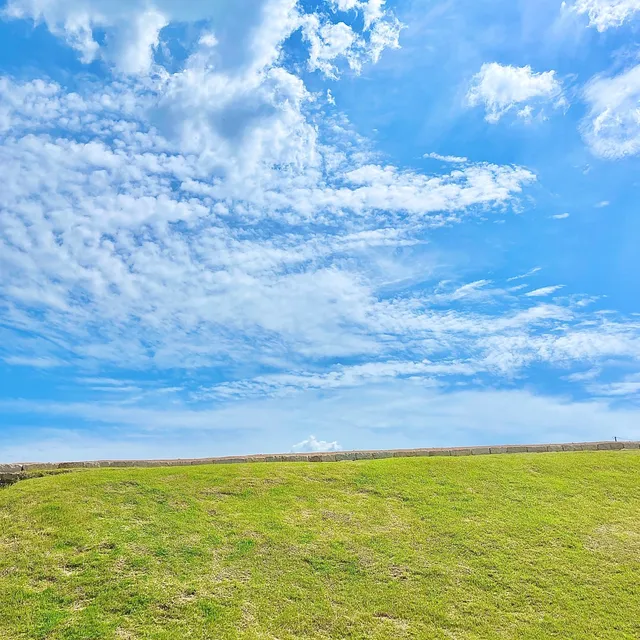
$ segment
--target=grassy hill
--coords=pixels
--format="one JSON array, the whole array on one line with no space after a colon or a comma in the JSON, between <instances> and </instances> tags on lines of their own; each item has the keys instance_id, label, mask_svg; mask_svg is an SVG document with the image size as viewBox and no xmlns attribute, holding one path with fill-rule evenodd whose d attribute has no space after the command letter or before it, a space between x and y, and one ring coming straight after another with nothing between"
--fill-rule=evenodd
<instances>
[{"instance_id":1,"label":"grassy hill","mask_svg":"<svg viewBox=\"0 0 640 640\"><path fill-rule=\"evenodd\" d=\"M317 464L291 463L81 471L23 481L0 490L0 639L212 639L385 638L455 639L640 638L640 450L441 458L415 458Z\"/></svg>"}]
</instances>

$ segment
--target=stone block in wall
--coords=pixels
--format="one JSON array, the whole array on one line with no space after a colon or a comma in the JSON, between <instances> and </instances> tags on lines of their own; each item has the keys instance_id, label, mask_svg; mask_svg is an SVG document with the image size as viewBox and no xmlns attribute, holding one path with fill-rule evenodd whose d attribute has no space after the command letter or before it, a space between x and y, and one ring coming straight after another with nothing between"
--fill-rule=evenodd
<instances>
[{"instance_id":1,"label":"stone block in wall","mask_svg":"<svg viewBox=\"0 0 640 640\"><path fill-rule=\"evenodd\" d=\"M481 447L477 446L479 447L473 447L471 450L472 455L487 455L491 453L490 448L491 447Z\"/></svg>"},{"instance_id":2,"label":"stone block in wall","mask_svg":"<svg viewBox=\"0 0 640 640\"><path fill-rule=\"evenodd\" d=\"M285 456L285 460L283 461L298 462L308 462L310 457L306 454L290 454L292 455Z\"/></svg>"},{"instance_id":3,"label":"stone block in wall","mask_svg":"<svg viewBox=\"0 0 640 640\"><path fill-rule=\"evenodd\" d=\"M11 463L9 464L4 464L0 465L0 473L15 473L23 471L23 465L15 463Z\"/></svg>"},{"instance_id":4,"label":"stone block in wall","mask_svg":"<svg viewBox=\"0 0 640 640\"><path fill-rule=\"evenodd\" d=\"M50 462L46 463L25 463L21 465L23 470L26 471L47 470L51 470L58 469L58 463L53 463ZM0 469L2 466L0 464Z\"/></svg>"}]
</instances>

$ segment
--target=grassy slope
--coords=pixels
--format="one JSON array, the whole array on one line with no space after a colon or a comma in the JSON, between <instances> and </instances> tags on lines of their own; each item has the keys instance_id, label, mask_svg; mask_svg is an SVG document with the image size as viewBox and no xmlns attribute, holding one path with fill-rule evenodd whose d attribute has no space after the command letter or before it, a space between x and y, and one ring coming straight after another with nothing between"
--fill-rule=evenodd
<instances>
[{"instance_id":1,"label":"grassy slope","mask_svg":"<svg viewBox=\"0 0 640 640\"><path fill-rule=\"evenodd\" d=\"M263 464L150 469L105 469L32 479L0 490L0 639L118 639L247 638L443 638L541 638L640 638L640 451L437 458L422 458L318 464Z\"/></svg>"}]
</instances>

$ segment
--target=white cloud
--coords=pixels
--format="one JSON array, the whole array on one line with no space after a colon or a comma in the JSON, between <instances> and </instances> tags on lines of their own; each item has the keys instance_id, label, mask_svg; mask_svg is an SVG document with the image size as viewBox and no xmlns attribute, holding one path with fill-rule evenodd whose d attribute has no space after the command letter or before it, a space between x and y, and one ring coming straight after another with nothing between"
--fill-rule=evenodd
<instances>
[{"instance_id":1,"label":"white cloud","mask_svg":"<svg viewBox=\"0 0 640 640\"><path fill-rule=\"evenodd\" d=\"M385 49L396 49L400 48L399 39L401 31L404 25L395 18L385 20L376 20L371 28L367 52L367 56L373 63L377 63ZM376 0L370 0L370 6Z\"/></svg>"},{"instance_id":2,"label":"white cloud","mask_svg":"<svg viewBox=\"0 0 640 640\"><path fill-rule=\"evenodd\" d=\"M470 106L484 105L486 112L486 121L493 123L498 122L502 116L519 105L523 105L522 109L518 110L517 115L527 120L533 116L533 105L524 103L532 102L535 104L550 103L555 107L566 106L566 101L563 96L561 83L556 78L555 71L549 71L537 73L533 72L530 66L518 67L493 62L483 64L479 73L474 76L467 96L467 100Z\"/></svg>"},{"instance_id":3,"label":"white cloud","mask_svg":"<svg viewBox=\"0 0 640 640\"><path fill-rule=\"evenodd\" d=\"M113 34L110 53L118 67L125 73L137 74L147 72L152 65L154 52L159 44L160 31L169 24L167 18L162 14L150 8L143 13L135 15L128 24L124 24Z\"/></svg>"},{"instance_id":4,"label":"white cloud","mask_svg":"<svg viewBox=\"0 0 640 640\"><path fill-rule=\"evenodd\" d=\"M490 280L483 279L481 280L475 281L461 286L454 290L451 294L445 295L445 299L450 300L457 300L471 296L477 295L478 291L485 288L487 285L492 284Z\"/></svg>"},{"instance_id":5,"label":"white cloud","mask_svg":"<svg viewBox=\"0 0 640 640\"><path fill-rule=\"evenodd\" d=\"M640 64L613 77L596 76L585 87L583 94L590 110L580 126L586 142L594 154L609 159L617 159L637 154L640 150Z\"/></svg>"},{"instance_id":6,"label":"white cloud","mask_svg":"<svg viewBox=\"0 0 640 640\"><path fill-rule=\"evenodd\" d=\"M6 77L0 77L0 133L8 131L13 127L18 126L32 128L46 126L53 120L60 117L61 112L68 109L68 100L61 96L60 86L55 83L38 79L23 83L17 83Z\"/></svg>"},{"instance_id":7,"label":"white cloud","mask_svg":"<svg viewBox=\"0 0 640 640\"><path fill-rule=\"evenodd\" d=\"M335 59L341 56L345 57L353 69L359 69L359 62L352 52L352 48L358 37L351 28L342 22L336 24L330 23L321 24L318 16L313 16L307 21L305 32L310 44L309 65L310 70L319 70L329 77L337 78L337 71L333 63Z\"/></svg>"},{"instance_id":8,"label":"white cloud","mask_svg":"<svg viewBox=\"0 0 640 640\"><path fill-rule=\"evenodd\" d=\"M602 371L599 367L595 367L582 372L577 372L566 376L566 379L571 382L579 382L591 381L598 377Z\"/></svg>"},{"instance_id":9,"label":"white cloud","mask_svg":"<svg viewBox=\"0 0 640 640\"><path fill-rule=\"evenodd\" d=\"M179 10L179 3L165 1L162 8L152 9L143 2L126 2L99 0L84 1L76 0L9 0L4 11L5 17L17 19L32 19L35 23L43 22L54 35L64 38L68 44L79 52L81 60L86 63L93 61L100 52L100 46L94 38L94 29L106 29L108 33L106 49L106 57L114 60L123 71L136 73L147 71L158 43L160 31Z\"/></svg>"},{"instance_id":10,"label":"white cloud","mask_svg":"<svg viewBox=\"0 0 640 640\"><path fill-rule=\"evenodd\" d=\"M325 16L315 13L306 16L301 20L303 37L310 43L308 66L311 71L319 70L327 77L336 79L341 75L338 67L339 59L343 59L353 71L359 73L364 63L369 62L377 63L384 49L399 49L399 36L403 26L393 14L384 10L384 0L370 0L366 2L350 2L337 4L337 9L347 12L362 10L364 15L364 26L362 32L358 33L344 22L329 22Z\"/></svg>"},{"instance_id":11,"label":"white cloud","mask_svg":"<svg viewBox=\"0 0 640 640\"><path fill-rule=\"evenodd\" d=\"M610 202L605 200L603 201L601 201L594 206L597 208L601 208L609 206Z\"/></svg>"},{"instance_id":12,"label":"white cloud","mask_svg":"<svg viewBox=\"0 0 640 640\"><path fill-rule=\"evenodd\" d=\"M360 5L360 0L332 0L332 3L335 8L341 11L349 11L356 8Z\"/></svg>"},{"instance_id":13,"label":"white cloud","mask_svg":"<svg viewBox=\"0 0 640 640\"><path fill-rule=\"evenodd\" d=\"M507 281L513 281L521 279L527 278L541 271L541 267L535 267L526 272L526 273L514 276L508 278Z\"/></svg>"},{"instance_id":14,"label":"white cloud","mask_svg":"<svg viewBox=\"0 0 640 640\"><path fill-rule=\"evenodd\" d=\"M640 394L640 374L636 374L626 375L622 380L601 384L593 384L589 386L589 390L594 396L625 397L632 397Z\"/></svg>"},{"instance_id":15,"label":"white cloud","mask_svg":"<svg viewBox=\"0 0 640 640\"><path fill-rule=\"evenodd\" d=\"M640 0L576 0L575 4L572 6L572 10L581 15L587 14L589 21L589 25L596 28L600 33L610 28L619 27L627 21L632 19L640 10Z\"/></svg>"},{"instance_id":16,"label":"white cloud","mask_svg":"<svg viewBox=\"0 0 640 640\"><path fill-rule=\"evenodd\" d=\"M386 0L331 0L334 9L344 12L356 11L363 13L365 29L369 29L374 26L385 14L384 7Z\"/></svg>"},{"instance_id":17,"label":"white cloud","mask_svg":"<svg viewBox=\"0 0 640 640\"><path fill-rule=\"evenodd\" d=\"M425 173L384 162L333 108L329 117L298 74L300 59L286 67L282 46L302 17L294 2L256 3L257 13L238 26L217 15L179 70L107 78L101 83L79 83L73 92L53 82L0 79L0 168L2 172L0 255L1 355L12 364L61 362L75 367L189 370L213 366L229 382L200 390L198 401L251 397L294 397L303 392L364 388L378 381L414 380L422 386L466 384L473 376L515 376L533 362L563 367L570 363L598 364L601 358L639 359L638 327L623 317L609 322L569 300L543 305L533 298L554 292L548 287L521 296L497 287L482 273L440 286L431 268L430 235L438 227L509 210L536 176L523 167L470 162L454 156L430 156L457 164L449 172ZM115 46L130 5L90 5L104 11L108 45L99 55L117 57L119 69L142 70L156 40L131 38L142 45L126 54ZM75 405L78 418L100 421L100 414L131 427L157 418L147 407L125 408ZM341 4L341 8L368 16L366 39L373 43L376 28L393 20L381 3ZM188 424L199 429L213 413L189 413ZM170 21L182 14L164 2L156 11ZM177 410L157 423L168 428L183 416ZM131 383L121 393L146 394L146 385ZM114 385L95 383L93 392L103 392ZM241 46L229 42L236 25ZM349 358L350 366L326 365ZM329 23L317 16L317 29Z\"/></svg>"},{"instance_id":18,"label":"white cloud","mask_svg":"<svg viewBox=\"0 0 640 640\"><path fill-rule=\"evenodd\" d=\"M40 368L50 368L64 366L64 362L56 358L37 356L27 357L15 355L17 356L8 356L2 359L9 365L29 367Z\"/></svg>"},{"instance_id":19,"label":"white cloud","mask_svg":"<svg viewBox=\"0 0 640 640\"><path fill-rule=\"evenodd\" d=\"M218 5L198 0L194 2L180 2L176 0L158 0L151 5L144 0L9 0L4 12L5 18L30 19L36 23L43 22L52 34L62 38L79 53L82 61L87 63L101 57L124 73L147 73L153 65L163 28L172 23L208 23L213 32L207 37L216 44L228 66L247 69L253 64L254 70L274 64L279 53L282 42L300 27L310 43L309 66L331 76L336 76L335 59L343 57L352 69L359 71L364 63L378 61L383 49L400 47L398 40L402 26L392 12L385 10L383 0L339 4L339 8L349 13L361 11L364 16L364 26L357 33L343 22L333 23L321 6L309 14L298 0L248 0L236 6L226 4ZM95 31L105 31L104 45L99 44Z\"/></svg>"},{"instance_id":20,"label":"white cloud","mask_svg":"<svg viewBox=\"0 0 640 640\"><path fill-rule=\"evenodd\" d=\"M468 158L466 157L447 155L441 155L434 152L424 154L424 158L434 159L443 162L448 163L459 164L463 164L468 162Z\"/></svg>"},{"instance_id":21,"label":"white cloud","mask_svg":"<svg viewBox=\"0 0 640 640\"><path fill-rule=\"evenodd\" d=\"M553 216L550 216L554 219L559 219L557 220L565 219L571 216L570 215L570 214L566 212L558 214L551 215Z\"/></svg>"},{"instance_id":22,"label":"white cloud","mask_svg":"<svg viewBox=\"0 0 640 640\"><path fill-rule=\"evenodd\" d=\"M197 400L207 399L236 398L259 396L283 397L309 390L331 389L357 387L369 384L403 378L420 378L423 384L431 386L437 384L427 376L470 375L477 372L476 368L464 363L454 362L433 362L426 360L419 362L396 361L368 362L363 364L347 366L340 365L327 372L319 373L300 371L259 376L253 379L222 383L208 389L202 389L194 395Z\"/></svg>"},{"instance_id":23,"label":"white cloud","mask_svg":"<svg viewBox=\"0 0 640 640\"><path fill-rule=\"evenodd\" d=\"M565 286L563 285L557 285L553 286L549 286L536 289L526 293L524 295L528 297L543 297L554 293Z\"/></svg>"},{"instance_id":24,"label":"white cloud","mask_svg":"<svg viewBox=\"0 0 640 640\"><path fill-rule=\"evenodd\" d=\"M207 67L207 51L198 50L182 71L164 81L158 89L148 83L111 84L72 95L54 84L6 82L0 104L11 132L0 145L0 163L8 187L0 195L4 212L0 259L3 272L12 275L0 283L4 298L4 350L21 340L22 357L41 356L43 346L15 336L14 330L28 332L46 341L49 357L78 362L93 360L131 366L197 366L222 360L241 361L262 344L257 362L277 359L360 354L391 350L376 338L378 303L378 283L355 263L346 269L344 259L367 261L372 253L418 243L423 229L457 221L476 207L506 207L534 176L522 168L475 163L450 174L433 176L370 163L357 141L340 132L334 142L318 141L318 130L302 109L305 89L298 78L276 67L258 77L255 92L248 92L244 77L236 84ZM146 123L146 113L169 113L175 130L164 137ZM276 219L288 232L248 231L258 219ZM246 107L241 122L229 132L228 114L237 114L236 103ZM313 234L298 224L310 220L319 225ZM92 143L77 142L78 133L91 135ZM187 135L199 130L200 143Z\"/></svg>"},{"instance_id":25,"label":"white cloud","mask_svg":"<svg viewBox=\"0 0 640 640\"><path fill-rule=\"evenodd\" d=\"M329 442L315 439L317 438L312 434L308 438L290 447L292 452L333 452L342 450L341 445L336 441Z\"/></svg>"}]
</instances>

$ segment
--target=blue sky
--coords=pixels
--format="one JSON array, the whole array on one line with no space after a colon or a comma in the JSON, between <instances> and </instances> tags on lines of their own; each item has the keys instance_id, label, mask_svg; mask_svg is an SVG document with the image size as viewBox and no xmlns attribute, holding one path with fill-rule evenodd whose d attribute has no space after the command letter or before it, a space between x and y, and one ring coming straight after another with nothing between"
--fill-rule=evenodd
<instances>
[{"instance_id":1,"label":"blue sky","mask_svg":"<svg viewBox=\"0 0 640 640\"><path fill-rule=\"evenodd\" d=\"M199 456L262 452L580 440L640 437L640 219L637 212L640 161L640 1L596 0L521 2L338 0L248 0L232 3L120 0L9 0L0 18L0 460Z\"/></svg>"}]
</instances>

